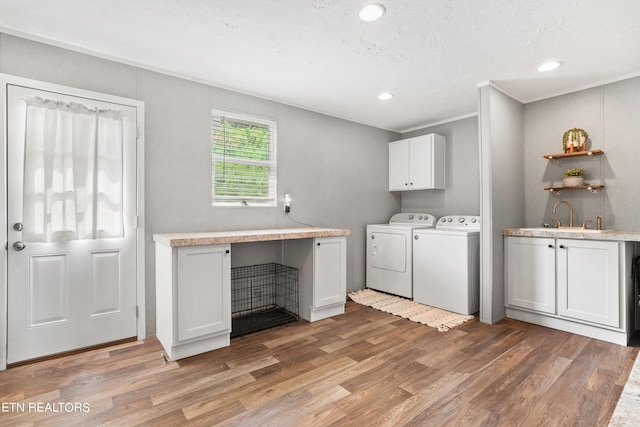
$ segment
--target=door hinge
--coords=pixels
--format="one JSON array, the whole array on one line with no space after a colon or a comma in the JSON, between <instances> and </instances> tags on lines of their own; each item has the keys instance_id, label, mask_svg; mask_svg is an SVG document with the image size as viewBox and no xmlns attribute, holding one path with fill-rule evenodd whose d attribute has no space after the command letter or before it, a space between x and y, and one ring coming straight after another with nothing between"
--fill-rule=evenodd
<instances>
[{"instance_id":1,"label":"door hinge","mask_svg":"<svg viewBox=\"0 0 640 427\"><path fill-rule=\"evenodd\" d=\"M136 139L139 139L140 131L139 127L137 125L136 127Z\"/></svg>"},{"instance_id":2,"label":"door hinge","mask_svg":"<svg viewBox=\"0 0 640 427\"><path fill-rule=\"evenodd\" d=\"M139 306L136 306L136 318L139 318Z\"/></svg>"}]
</instances>

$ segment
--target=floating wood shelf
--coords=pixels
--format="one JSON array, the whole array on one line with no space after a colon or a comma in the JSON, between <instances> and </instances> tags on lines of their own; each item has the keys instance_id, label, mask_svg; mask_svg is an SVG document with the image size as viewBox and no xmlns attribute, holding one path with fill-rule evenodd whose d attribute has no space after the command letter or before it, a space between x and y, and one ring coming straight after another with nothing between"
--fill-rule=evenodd
<instances>
[{"instance_id":1,"label":"floating wood shelf","mask_svg":"<svg viewBox=\"0 0 640 427\"><path fill-rule=\"evenodd\" d=\"M598 193L600 189L604 188L604 185L581 185L583 186L567 187L563 186L553 187L545 187L544 190L551 192L555 194L559 194L563 190L572 190L583 189L588 190L593 193Z\"/></svg>"},{"instance_id":2,"label":"floating wood shelf","mask_svg":"<svg viewBox=\"0 0 640 427\"><path fill-rule=\"evenodd\" d=\"M558 160L564 158L569 158L583 156L587 156L591 158L597 158L600 154L604 154L603 150L585 150L587 151L582 151L570 153L562 153L546 155L543 155L544 158L550 160Z\"/></svg>"}]
</instances>

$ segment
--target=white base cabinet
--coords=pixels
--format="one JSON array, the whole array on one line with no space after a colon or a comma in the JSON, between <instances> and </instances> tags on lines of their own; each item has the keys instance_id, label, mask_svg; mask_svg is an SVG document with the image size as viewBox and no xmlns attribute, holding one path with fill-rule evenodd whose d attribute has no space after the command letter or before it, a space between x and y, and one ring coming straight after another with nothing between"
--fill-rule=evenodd
<instances>
[{"instance_id":1,"label":"white base cabinet","mask_svg":"<svg viewBox=\"0 0 640 427\"><path fill-rule=\"evenodd\" d=\"M347 246L345 237L323 237L314 239L294 240L284 241L283 252L283 264L299 269L299 298L300 316L304 319L312 322L344 313L344 307L346 300L346 254Z\"/></svg>"},{"instance_id":2,"label":"white base cabinet","mask_svg":"<svg viewBox=\"0 0 640 427\"><path fill-rule=\"evenodd\" d=\"M541 238L509 237L506 241L506 276L507 289L506 296L507 306L524 308L539 312L556 314L555 249L555 239Z\"/></svg>"},{"instance_id":3,"label":"white base cabinet","mask_svg":"<svg viewBox=\"0 0 640 427\"><path fill-rule=\"evenodd\" d=\"M558 299L558 314L561 316L618 328L623 324L620 318L620 302L619 243L609 241L578 240L557 239L557 277Z\"/></svg>"},{"instance_id":4,"label":"white base cabinet","mask_svg":"<svg viewBox=\"0 0 640 427\"><path fill-rule=\"evenodd\" d=\"M231 271L230 244L177 247L171 247L156 243L156 334L170 359L179 359L229 345L231 329Z\"/></svg>"},{"instance_id":5,"label":"white base cabinet","mask_svg":"<svg viewBox=\"0 0 640 427\"><path fill-rule=\"evenodd\" d=\"M156 335L163 346L169 359L176 360L230 345L231 323L231 244L218 244L171 247L164 243L156 243ZM283 264L299 269L299 316L311 322L344 313L346 298L346 236L321 237L284 240L282 244Z\"/></svg>"},{"instance_id":6,"label":"white base cabinet","mask_svg":"<svg viewBox=\"0 0 640 427\"><path fill-rule=\"evenodd\" d=\"M626 346L634 331L633 285L630 279L631 261L633 257L633 244L629 242L571 239L562 239L506 236L505 243L506 313L508 317L620 344Z\"/></svg>"},{"instance_id":7,"label":"white base cabinet","mask_svg":"<svg viewBox=\"0 0 640 427\"><path fill-rule=\"evenodd\" d=\"M429 134L389 143L389 191L399 191L433 189L445 189L445 137L435 134Z\"/></svg>"}]
</instances>

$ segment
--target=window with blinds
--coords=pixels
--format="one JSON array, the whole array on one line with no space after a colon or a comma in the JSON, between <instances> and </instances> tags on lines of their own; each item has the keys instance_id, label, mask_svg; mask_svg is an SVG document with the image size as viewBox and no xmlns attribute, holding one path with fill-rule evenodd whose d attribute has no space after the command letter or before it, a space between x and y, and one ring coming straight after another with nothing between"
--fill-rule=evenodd
<instances>
[{"instance_id":1,"label":"window with blinds","mask_svg":"<svg viewBox=\"0 0 640 427\"><path fill-rule=\"evenodd\" d=\"M212 176L213 206L237 206L241 205L258 206L276 206L276 121L219 111L212 109Z\"/></svg>"}]
</instances>

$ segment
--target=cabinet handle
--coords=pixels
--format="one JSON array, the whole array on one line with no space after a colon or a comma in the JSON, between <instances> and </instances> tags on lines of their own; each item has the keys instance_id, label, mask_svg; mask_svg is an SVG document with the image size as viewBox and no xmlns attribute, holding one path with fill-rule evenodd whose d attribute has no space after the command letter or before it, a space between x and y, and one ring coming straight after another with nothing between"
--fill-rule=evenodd
<instances>
[{"instance_id":1,"label":"cabinet handle","mask_svg":"<svg viewBox=\"0 0 640 427\"><path fill-rule=\"evenodd\" d=\"M224 252L228 254L230 253L230 250L228 249Z\"/></svg>"},{"instance_id":2,"label":"cabinet handle","mask_svg":"<svg viewBox=\"0 0 640 427\"><path fill-rule=\"evenodd\" d=\"M322 244L319 242L318 241L317 246L320 246Z\"/></svg>"},{"instance_id":3,"label":"cabinet handle","mask_svg":"<svg viewBox=\"0 0 640 427\"><path fill-rule=\"evenodd\" d=\"M553 248L554 246L551 244L548 245L549 248Z\"/></svg>"},{"instance_id":4,"label":"cabinet handle","mask_svg":"<svg viewBox=\"0 0 640 427\"><path fill-rule=\"evenodd\" d=\"M559 248L564 249L565 249L565 246L563 245L559 245Z\"/></svg>"}]
</instances>

